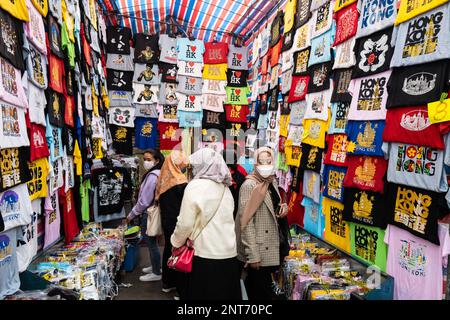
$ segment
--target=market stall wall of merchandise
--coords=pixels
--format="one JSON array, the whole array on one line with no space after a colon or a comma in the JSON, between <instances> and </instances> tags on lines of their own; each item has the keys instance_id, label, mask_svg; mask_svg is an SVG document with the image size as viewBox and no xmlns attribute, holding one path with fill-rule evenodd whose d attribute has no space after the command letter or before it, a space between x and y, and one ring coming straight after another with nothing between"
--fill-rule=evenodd
<instances>
[{"instance_id":1,"label":"market stall wall of merchandise","mask_svg":"<svg viewBox=\"0 0 450 320\"><path fill-rule=\"evenodd\" d=\"M137 183L135 155L153 147L166 154L179 147L189 154L198 148L237 149L240 162L250 173L253 167L251 157L258 145L268 145L277 152L277 181L290 208L288 220L370 266L374 265L394 278L393 299L444 299L446 258L450 253L448 214L449 116L447 95L450 84L450 4L444 0L431 0L426 5L410 1L346 0L222 1L139 1L109 0L57 1L19 0L0 3L1 122L0 131L1 180L0 236L2 248L0 272L9 278L0 284L0 299L15 293L20 287L19 273L28 269L58 284L59 279L49 274L65 274L69 268L83 271L86 261L107 272L102 289L75 281L70 285L82 291L82 298L104 299L117 293L110 279L123 259L123 230L103 230L96 224L125 218L125 204ZM106 264L88 259L96 247L109 257ZM59 264L34 263L37 254ZM78 261L61 261L70 252ZM295 249L289 263L299 258ZM65 241L62 249L53 245ZM288 268L296 277L299 270ZM289 298L298 299L295 291Z\"/></svg>"}]
</instances>

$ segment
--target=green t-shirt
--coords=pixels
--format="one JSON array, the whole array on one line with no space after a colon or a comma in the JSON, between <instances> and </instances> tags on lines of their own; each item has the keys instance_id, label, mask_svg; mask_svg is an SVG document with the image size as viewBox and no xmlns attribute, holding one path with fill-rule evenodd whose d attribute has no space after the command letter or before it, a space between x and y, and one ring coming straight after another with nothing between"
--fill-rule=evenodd
<instances>
[{"instance_id":1,"label":"green t-shirt","mask_svg":"<svg viewBox=\"0 0 450 320\"><path fill-rule=\"evenodd\" d=\"M247 96L250 94L250 90L247 85L247 87L236 87L238 88L232 87L226 87L226 91L227 97L226 104L237 105L249 105Z\"/></svg>"},{"instance_id":2,"label":"green t-shirt","mask_svg":"<svg viewBox=\"0 0 450 320\"><path fill-rule=\"evenodd\" d=\"M83 222L87 222L87 224L90 220L90 213L89 196L89 192L91 188L91 185L90 180L83 181L82 177L79 178L81 179L80 188L81 204L82 218Z\"/></svg>"},{"instance_id":3,"label":"green t-shirt","mask_svg":"<svg viewBox=\"0 0 450 320\"><path fill-rule=\"evenodd\" d=\"M361 259L371 265L376 265L384 272L386 271L387 247L384 242L385 230L375 227L371 227L354 223L349 223L350 227L351 254Z\"/></svg>"},{"instance_id":4,"label":"green t-shirt","mask_svg":"<svg viewBox=\"0 0 450 320\"><path fill-rule=\"evenodd\" d=\"M62 25L61 36L62 46L63 50L67 50L67 53L69 61L70 67L73 68L75 67L75 47L74 45L70 40L65 21Z\"/></svg>"}]
</instances>

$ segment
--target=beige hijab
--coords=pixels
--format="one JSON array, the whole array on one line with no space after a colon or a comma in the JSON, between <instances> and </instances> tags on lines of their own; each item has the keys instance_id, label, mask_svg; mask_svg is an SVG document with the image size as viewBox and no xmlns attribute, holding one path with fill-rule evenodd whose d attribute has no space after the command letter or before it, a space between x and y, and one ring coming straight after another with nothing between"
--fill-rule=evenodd
<instances>
[{"instance_id":1,"label":"beige hijab","mask_svg":"<svg viewBox=\"0 0 450 320\"><path fill-rule=\"evenodd\" d=\"M159 178L157 183L155 199L159 201L160 195L164 193L173 187L177 185L183 184L188 182L186 177L181 170L185 168L188 164L188 160L184 153L178 150L174 150L166 159L161 169Z\"/></svg>"},{"instance_id":2,"label":"beige hijab","mask_svg":"<svg viewBox=\"0 0 450 320\"><path fill-rule=\"evenodd\" d=\"M248 223L254 215L264 200L268 191L269 186L274 181L275 175L272 175L266 178L262 177L259 173L255 168L254 172L246 177L246 179L250 179L256 182L257 184L253 190L242 215L240 219L241 227L242 229L246 227ZM265 152L269 153L272 159L272 163L274 164L274 151L267 147L263 147L256 150L254 155L255 161L255 166L260 165L259 156Z\"/></svg>"}]
</instances>

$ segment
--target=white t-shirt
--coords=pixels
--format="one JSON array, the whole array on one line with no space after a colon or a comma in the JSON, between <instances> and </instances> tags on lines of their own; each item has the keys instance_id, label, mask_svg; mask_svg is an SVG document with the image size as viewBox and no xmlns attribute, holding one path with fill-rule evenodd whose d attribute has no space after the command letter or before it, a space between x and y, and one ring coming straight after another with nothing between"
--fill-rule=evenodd
<instances>
[{"instance_id":1,"label":"white t-shirt","mask_svg":"<svg viewBox=\"0 0 450 320\"><path fill-rule=\"evenodd\" d=\"M179 94L178 97L179 99L178 110L188 111L192 112L201 111L202 109L201 96Z\"/></svg>"},{"instance_id":2,"label":"white t-shirt","mask_svg":"<svg viewBox=\"0 0 450 320\"><path fill-rule=\"evenodd\" d=\"M204 79L203 81L202 94L207 94L226 95L226 91L225 87L227 86L227 81L221 80L216 80Z\"/></svg>"},{"instance_id":3,"label":"white t-shirt","mask_svg":"<svg viewBox=\"0 0 450 320\"><path fill-rule=\"evenodd\" d=\"M177 58L177 38L175 37L171 37L167 34L163 34L159 36L160 57L160 61L163 62L174 64L176 64L178 59Z\"/></svg>"},{"instance_id":4,"label":"white t-shirt","mask_svg":"<svg viewBox=\"0 0 450 320\"><path fill-rule=\"evenodd\" d=\"M18 268L19 272L25 271L35 256L37 252L38 242L37 243L38 235L37 225L38 217L42 214L41 199L37 199L31 202L32 211L31 223L21 227L22 235L22 240L18 241L17 252Z\"/></svg>"},{"instance_id":5,"label":"white t-shirt","mask_svg":"<svg viewBox=\"0 0 450 320\"><path fill-rule=\"evenodd\" d=\"M294 52L300 51L304 49L305 49L311 45L311 28L312 23L307 23L301 27L297 29L295 34L294 39L292 50Z\"/></svg>"},{"instance_id":6,"label":"white t-shirt","mask_svg":"<svg viewBox=\"0 0 450 320\"><path fill-rule=\"evenodd\" d=\"M28 137L25 119L25 111L24 109L10 104L0 100L0 148L9 148L25 146L29 146L30 144Z\"/></svg>"},{"instance_id":7,"label":"white t-shirt","mask_svg":"<svg viewBox=\"0 0 450 320\"><path fill-rule=\"evenodd\" d=\"M53 162L49 162L50 166L49 183L49 188L51 192L57 192L57 188L58 189L62 187L64 183L64 179L63 170L64 170L63 163L63 157L60 157L52 163Z\"/></svg>"},{"instance_id":8,"label":"white t-shirt","mask_svg":"<svg viewBox=\"0 0 450 320\"><path fill-rule=\"evenodd\" d=\"M29 108L28 113L30 120L30 122L46 126L45 115L45 110L47 103L44 90L38 88L30 81L28 81L28 94ZM81 104L81 101L78 102Z\"/></svg>"},{"instance_id":9,"label":"white t-shirt","mask_svg":"<svg viewBox=\"0 0 450 320\"><path fill-rule=\"evenodd\" d=\"M24 183L7 190L0 194L0 211L4 221L5 231L12 229L19 226L23 226L31 223L32 211L31 202L29 196L27 185L28 184Z\"/></svg>"},{"instance_id":10,"label":"white t-shirt","mask_svg":"<svg viewBox=\"0 0 450 320\"><path fill-rule=\"evenodd\" d=\"M316 119L326 121L328 120L330 100L332 92L333 90L329 89L320 92L307 94L306 99L307 104L304 119Z\"/></svg>"},{"instance_id":11,"label":"white t-shirt","mask_svg":"<svg viewBox=\"0 0 450 320\"><path fill-rule=\"evenodd\" d=\"M134 104L147 104L158 103L159 90L159 86L151 85L147 85L135 83L133 83L134 96L133 101Z\"/></svg>"},{"instance_id":12,"label":"white t-shirt","mask_svg":"<svg viewBox=\"0 0 450 320\"><path fill-rule=\"evenodd\" d=\"M203 95L202 96L202 101L203 109L206 110L217 112L224 112L224 110L223 105L226 99L226 96L220 95L209 94L205 94Z\"/></svg>"},{"instance_id":13,"label":"white t-shirt","mask_svg":"<svg viewBox=\"0 0 450 320\"><path fill-rule=\"evenodd\" d=\"M333 21L333 15L334 1L329 1L331 2L326 3L320 7L316 10L312 11L311 26L311 39L321 35L330 29L332 25Z\"/></svg>"},{"instance_id":14,"label":"white t-shirt","mask_svg":"<svg viewBox=\"0 0 450 320\"><path fill-rule=\"evenodd\" d=\"M202 75L203 63L188 61L186 61L178 60L177 64L178 68L178 75L184 75L194 77L202 78Z\"/></svg>"},{"instance_id":15,"label":"white t-shirt","mask_svg":"<svg viewBox=\"0 0 450 320\"><path fill-rule=\"evenodd\" d=\"M28 9L29 17L29 21L25 25L25 33L28 39L39 51L45 55L47 55L47 51L45 33L45 29L43 19L39 12L31 2L30 0L26 0L26 5Z\"/></svg>"},{"instance_id":16,"label":"white t-shirt","mask_svg":"<svg viewBox=\"0 0 450 320\"><path fill-rule=\"evenodd\" d=\"M108 112L109 112L109 119L110 123L115 125L129 127L134 127L135 109L136 108L130 107L111 107Z\"/></svg>"},{"instance_id":17,"label":"white t-shirt","mask_svg":"<svg viewBox=\"0 0 450 320\"><path fill-rule=\"evenodd\" d=\"M356 57L354 51L355 41L355 37L352 37L352 38L340 44L335 47L336 52L334 61L333 68L334 69L348 68L354 66L356 63Z\"/></svg>"}]
</instances>

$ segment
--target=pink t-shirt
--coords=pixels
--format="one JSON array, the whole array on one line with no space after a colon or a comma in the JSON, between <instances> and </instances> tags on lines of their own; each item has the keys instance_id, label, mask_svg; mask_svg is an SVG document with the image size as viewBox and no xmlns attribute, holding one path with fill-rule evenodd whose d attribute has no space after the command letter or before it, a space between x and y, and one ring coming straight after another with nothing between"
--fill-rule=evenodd
<instances>
[{"instance_id":1,"label":"pink t-shirt","mask_svg":"<svg viewBox=\"0 0 450 320\"><path fill-rule=\"evenodd\" d=\"M349 91L352 95L352 99L348 115L348 120L384 120L386 117L386 104L388 95L387 86L391 72L390 70L384 72L362 78L354 79L350 82Z\"/></svg>"},{"instance_id":2,"label":"pink t-shirt","mask_svg":"<svg viewBox=\"0 0 450 320\"><path fill-rule=\"evenodd\" d=\"M440 247L425 240L415 236L406 231L389 224L385 234L384 242L389 246L387 264L387 273L394 277L394 300L442 300L443 290L443 277L442 272L443 258L450 254L450 238L448 228L439 225L439 231Z\"/></svg>"},{"instance_id":3,"label":"pink t-shirt","mask_svg":"<svg viewBox=\"0 0 450 320\"><path fill-rule=\"evenodd\" d=\"M45 211L44 216L45 214L45 228L44 249L45 249L59 239L60 235L60 213L58 196L57 192L52 192L54 193L48 195L45 199L44 209Z\"/></svg>"},{"instance_id":4,"label":"pink t-shirt","mask_svg":"<svg viewBox=\"0 0 450 320\"><path fill-rule=\"evenodd\" d=\"M21 79L21 75L20 71L4 59L0 57L0 99L11 104L24 108L28 108L28 102Z\"/></svg>"}]
</instances>

